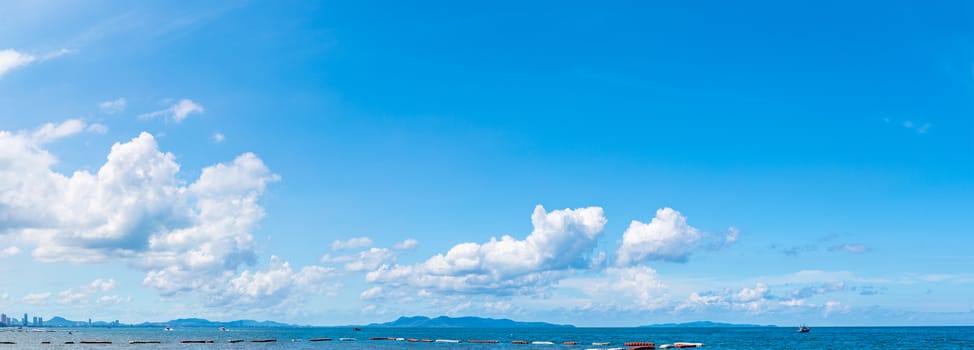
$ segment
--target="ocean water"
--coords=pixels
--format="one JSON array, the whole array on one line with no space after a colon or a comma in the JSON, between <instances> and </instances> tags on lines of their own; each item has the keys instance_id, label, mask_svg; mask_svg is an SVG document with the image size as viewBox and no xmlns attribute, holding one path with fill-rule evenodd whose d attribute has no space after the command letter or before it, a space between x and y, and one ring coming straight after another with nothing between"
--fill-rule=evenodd
<instances>
[{"instance_id":1,"label":"ocean water","mask_svg":"<svg viewBox=\"0 0 974 350\"><path fill-rule=\"evenodd\" d=\"M67 329L58 329L54 332L34 332L0 328L0 342L13 342L17 344L0 344L0 349L147 349L195 349L206 350L229 349L255 350L296 349L426 349L435 350L458 349L518 349L531 350L550 349L554 350L620 347L626 341L652 341L658 345L676 342L701 342L706 349L974 349L974 327L814 327L810 333L797 333L794 328L591 328L557 329L549 328L477 329L385 328L365 328L361 331L343 328L232 329L227 330L190 328L167 331L152 328L74 329L69 333ZM380 337L460 340L460 343L410 343L402 341L368 340L373 337ZM539 341L551 341L556 345L511 345L512 340ZM181 340L189 339L214 340L212 344L180 344ZM499 344L474 344L464 342L470 339L499 340ZM81 340L105 340L113 343L103 345L76 344ZM131 340L159 340L161 344L127 344ZM334 340L323 342L308 342L309 338L329 337ZM275 343L250 343L255 339L277 339ZM593 346L592 342L612 342L611 346ZM337 341L343 337L357 338L357 341ZM577 341L579 345L561 345L567 341ZM228 343L232 339L244 339L243 343ZM64 344L72 340L75 344Z\"/></svg>"}]
</instances>

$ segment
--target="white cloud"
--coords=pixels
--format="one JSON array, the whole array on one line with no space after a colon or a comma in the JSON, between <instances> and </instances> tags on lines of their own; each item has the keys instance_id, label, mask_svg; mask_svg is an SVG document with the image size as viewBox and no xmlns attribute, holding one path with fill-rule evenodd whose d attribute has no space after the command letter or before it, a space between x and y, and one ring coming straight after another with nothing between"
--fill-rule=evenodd
<instances>
[{"instance_id":1,"label":"white cloud","mask_svg":"<svg viewBox=\"0 0 974 350\"><path fill-rule=\"evenodd\" d=\"M379 298L383 295L383 289L380 287L373 287L369 289L360 293L360 299L365 300L373 300Z\"/></svg>"},{"instance_id":2,"label":"white cloud","mask_svg":"<svg viewBox=\"0 0 974 350\"><path fill-rule=\"evenodd\" d=\"M202 106L188 99L182 99L175 104L165 109L144 114L137 117L144 120L146 119L164 118L172 121L176 123L179 123L191 114L194 113L202 113L205 111Z\"/></svg>"},{"instance_id":3,"label":"white cloud","mask_svg":"<svg viewBox=\"0 0 974 350\"><path fill-rule=\"evenodd\" d=\"M61 304L71 305L78 304L87 304L88 298L96 294L109 292L117 288L117 282L113 279L103 280L105 279L96 279L89 284L76 288L72 288L62 291L58 294L58 302Z\"/></svg>"},{"instance_id":4,"label":"white cloud","mask_svg":"<svg viewBox=\"0 0 974 350\"><path fill-rule=\"evenodd\" d=\"M93 123L88 126L87 131L99 134L104 134L108 132L108 127L102 124L97 123Z\"/></svg>"},{"instance_id":5,"label":"white cloud","mask_svg":"<svg viewBox=\"0 0 974 350\"><path fill-rule=\"evenodd\" d=\"M220 143L224 141L225 139L225 135L219 132L217 132L212 135L211 140L216 143Z\"/></svg>"},{"instance_id":6,"label":"white cloud","mask_svg":"<svg viewBox=\"0 0 974 350\"><path fill-rule=\"evenodd\" d=\"M298 271L294 271L288 263L273 255L269 264L265 270L252 272L244 271L241 275L230 280L228 288L217 295L210 301L210 305L277 305L287 299L299 296L303 293L294 293L297 289L315 294L326 294L334 285L328 280L334 275L334 269L317 266L307 266Z\"/></svg>"},{"instance_id":7,"label":"white cloud","mask_svg":"<svg viewBox=\"0 0 974 350\"><path fill-rule=\"evenodd\" d=\"M11 49L0 50L0 79L5 74L14 69L24 67L32 63L44 61L65 55L71 52L71 50L63 49L45 54L40 57L24 53Z\"/></svg>"},{"instance_id":8,"label":"white cloud","mask_svg":"<svg viewBox=\"0 0 974 350\"><path fill-rule=\"evenodd\" d=\"M394 262L397 257L396 253L386 248L375 248L376 247L351 255L333 256L326 255L319 260L324 263L334 263L343 264L346 271L356 272L371 271L376 269L385 264Z\"/></svg>"},{"instance_id":9,"label":"white cloud","mask_svg":"<svg viewBox=\"0 0 974 350\"><path fill-rule=\"evenodd\" d=\"M265 306L272 302L288 299L285 295L293 291L304 293L322 290L323 280L333 270L319 266L310 266L294 272L286 262L274 259L266 270L240 271L238 267L255 264L257 252L251 232L263 217L264 212L258 201L268 184L279 180L255 154L244 153L231 162L213 165L203 169L198 179L189 183L177 177L181 168L172 154L161 152L153 136L145 132L127 142L113 145L105 163L94 174L83 169L66 176L51 170L57 159L42 148L44 142L75 132L79 128L62 125L44 126L34 133L0 131L0 220L0 233L35 245L32 255L37 261L78 263L123 262L147 273L142 283L165 296L189 294L201 297L205 303L243 305L249 302ZM105 292L114 287L114 280L95 281L88 288ZM66 298L83 290L79 288L65 293ZM283 285L279 287L266 284L267 279Z\"/></svg>"},{"instance_id":10,"label":"white cloud","mask_svg":"<svg viewBox=\"0 0 974 350\"><path fill-rule=\"evenodd\" d=\"M522 241L509 236L491 239L485 243L464 243L456 245L445 254L439 254L422 263L411 265L384 266L365 275L368 282L445 293L488 293L492 294L521 293L549 286L560 278L569 269L586 267L591 253L603 231L606 220L600 207L558 210L549 213L539 204L532 215L533 231Z\"/></svg>"},{"instance_id":11,"label":"white cloud","mask_svg":"<svg viewBox=\"0 0 974 350\"><path fill-rule=\"evenodd\" d=\"M117 295L112 295L110 296L106 295L101 297L97 299L96 303L100 305L116 305L121 304L125 302L131 301L131 298L124 299Z\"/></svg>"},{"instance_id":12,"label":"white cloud","mask_svg":"<svg viewBox=\"0 0 974 350\"><path fill-rule=\"evenodd\" d=\"M96 279L87 287L94 292L108 292L114 290L117 286L117 282L113 279L104 280L102 279Z\"/></svg>"},{"instance_id":13,"label":"white cloud","mask_svg":"<svg viewBox=\"0 0 974 350\"><path fill-rule=\"evenodd\" d=\"M623 235L623 242L617 252L617 265L626 266L651 261L685 262L692 253L699 249L708 247L715 248L725 246L736 242L739 234L736 228L730 228L727 234L722 237L705 233L687 224L686 219L680 212L667 207L657 210L656 215L649 224L633 220Z\"/></svg>"},{"instance_id":14,"label":"white cloud","mask_svg":"<svg viewBox=\"0 0 974 350\"><path fill-rule=\"evenodd\" d=\"M98 106L101 112L107 114L113 114L123 112L127 104L126 98L117 98L119 99L100 102Z\"/></svg>"},{"instance_id":15,"label":"white cloud","mask_svg":"<svg viewBox=\"0 0 974 350\"><path fill-rule=\"evenodd\" d=\"M736 292L729 290L698 292L691 293L684 302L676 307L676 311L684 311L688 310L697 311L720 309L746 312L750 314L757 314L765 312L773 308L780 307L783 305L774 302L775 298L766 284L762 283L757 283L754 288L742 288Z\"/></svg>"},{"instance_id":16,"label":"white cloud","mask_svg":"<svg viewBox=\"0 0 974 350\"><path fill-rule=\"evenodd\" d=\"M86 124L82 121L78 119L70 119L58 124L46 123L32 133L32 137L34 142L41 144L47 143L55 140L79 133L85 130Z\"/></svg>"},{"instance_id":17,"label":"white cloud","mask_svg":"<svg viewBox=\"0 0 974 350\"><path fill-rule=\"evenodd\" d=\"M394 244L393 249L398 250L410 250L415 249L418 245L418 241L414 239L407 239L405 240Z\"/></svg>"},{"instance_id":18,"label":"white cloud","mask_svg":"<svg viewBox=\"0 0 974 350\"><path fill-rule=\"evenodd\" d=\"M11 49L7 49L3 50L0 50L0 78L6 73L16 68L25 66L37 60L36 57L29 54L25 54Z\"/></svg>"},{"instance_id":19,"label":"white cloud","mask_svg":"<svg viewBox=\"0 0 974 350\"><path fill-rule=\"evenodd\" d=\"M336 240L332 242L331 247L332 251L337 251L344 250L361 248L371 246L374 242L368 237L355 237L347 240Z\"/></svg>"},{"instance_id":20,"label":"white cloud","mask_svg":"<svg viewBox=\"0 0 974 350\"><path fill-rule=\"evenodd\" d=\"M738 293L733 296L734 300L738 302L751 302L764 299L768 296L769 290L768 286L763 283L759 283L753 288L742 288Z\"/></svg>"},{"instance_id":21,"label":"white cloud","mask_svg":"<svg viewBox=\"0 0 974 350\"><path fill-rule=\"evenodd\" d=\"M21 252L20 248L19 248L15 246L10 246L1 250L0 251L0 258L7 257L15 256L19 254Z\"/></svg>"},{"instance_id":22,"label":"white cloud","mask_svg":"<svg viewBox=\"0 0 974 350\"><path fill-rule=\"evenodd\" d=\"M23 297L21 301L24 303L33 305L45 303L50 297L53 294L49 292L45 292L43 293L32 293L27 295Z\"/></svg>"},{"instance_id":23,"label":"white cloud","mask_svg":"<svg viewBox=\"0 0 974 350\"><path fill-rule=\"evenodd\" d=\"M824 317L828 317L831 313L838 312L847 312L851 309L849 307L837 301L827 301L824 306L823 315Z\"/></svg>"},{"instance_id":24,"label":"white cloud","mask_svg":"<svg viewBox=\"0 0 974 350\"><path fill-rule=\"evenodd\" d=\"M605 310L628 311L647 311L663 309L669 307L671 303L666 286L662 281L655 270L646 266L622 267L624 268L612 267L607 268L597 277L569 278L559 283L559 287L566 287L580 290L589 297L592 305L585 308L592 309L597 308Z\"/></svg>"},{"instance_id":25,"label":"white cloud","mask_svg":"<svg viewBox=\"0 0 974 350\"><path fill-rule=\"evenodd\" d=\"M856 254L868 252L868 247L864 245L856 244L842 244L840 245L833 246L828 249L831 251L841 251L849 253Z\"/></svg>"}]
</instances>

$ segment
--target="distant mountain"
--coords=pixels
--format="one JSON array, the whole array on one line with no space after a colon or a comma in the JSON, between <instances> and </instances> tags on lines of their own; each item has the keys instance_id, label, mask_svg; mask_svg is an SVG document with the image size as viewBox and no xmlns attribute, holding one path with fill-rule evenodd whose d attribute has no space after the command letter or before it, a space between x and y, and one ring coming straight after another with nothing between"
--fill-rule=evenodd
<instances>
[{"instance_id":1,"label":"distant mountain","mask_svg":"<svg viewBox=\"0 0 974 350\"><path fill-rule=\"evenodd\" d=\"M68 320L60 316L56 316L48 320L44 320L43 324L47 327L76 327L80 325L87 325L87 322L74 321Z\"/></svg>"},{"instance_id":2,"label":"distant mountain","mask_svg":"<svg viewBox=\"0 0 974 350\"><path fill-rule=\"evenodd\" d=\"M436 328L526 328L533 327L538 328L545 327L543 328L565 327L572 328L572 325L561 325L542 322L520 322L507 319L500 319L473 317L460 317L456 318L443 316L432 318L421 316L415 316L413 317L402 317L392 322L368 324L368 327Z\"/></svg>"},{"instance_id":3,"label":"distant mountain","mask_svg":"<svg viewBox=\"0 0 974 350\"><path fill-rule=\"evenodd\" d=\"M195 318L187 318L181 319L171 320L167 322L147 322L133 326L140 327L160 327L189 328L216 328L220 327L233 328L267 328L290 327L297 327L294 325L270 321L240 320L223 322L217 321L210 321L205 319Z\"/></svg>"},{"instance_id":4,"label":"distant mountain","mask_svg":"<svg viewBox=\"0 0 974 350\"><path fill-rule=\"evenodd\" d=\"M741 324L722 323L707 321L694 321L696 322L676 323L658 324L639 326L641 328L731 328L754 327L777 327L772 325Z\"/></svg>"}]
</instances>

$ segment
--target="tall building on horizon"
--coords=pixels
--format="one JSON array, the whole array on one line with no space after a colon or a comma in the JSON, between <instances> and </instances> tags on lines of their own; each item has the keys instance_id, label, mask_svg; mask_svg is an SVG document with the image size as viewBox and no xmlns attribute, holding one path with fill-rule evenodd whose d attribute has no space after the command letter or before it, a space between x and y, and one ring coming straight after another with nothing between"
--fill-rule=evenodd
<instances>
[{"instance_id":1,"label":"tall building on horizon","mask_svg":"<svg viewBox=\"0 0 974 350\"><path fill-rule=\"evenodd\" d=\"M26 313L24 313L22 321L22 326L28 326L28 314Z\"/></svg>"}]
</instances>

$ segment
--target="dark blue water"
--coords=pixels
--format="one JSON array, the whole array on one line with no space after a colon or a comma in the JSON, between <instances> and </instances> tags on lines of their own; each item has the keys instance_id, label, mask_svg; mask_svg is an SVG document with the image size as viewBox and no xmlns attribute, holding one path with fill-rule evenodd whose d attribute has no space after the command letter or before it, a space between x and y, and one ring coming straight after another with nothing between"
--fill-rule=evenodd
<instances>
[{"instance_id":1,"label":"dark blue water","mask_svg":"<svg viewBox=\"0 0 974 350\"><path fill-rule=\"evenodd\" d=\"M176 329L172 331L145 328L77 329L70 333L59 328L56 332L19 332L9 329L0 330L0 342L16 342L12 345L0 344L0 348L21 349L195 349L206 350L229 349L416 349L444 350L449 349L579 349L621 347L626 341L651 341L658 345L676 342L701 342L705 349L895 349L974 349L974 327L816 327L809 333L797 333L794 328L585 328L565 329L538 328L526 329L467 329L369 328L358 331L346 328L232 329L226 332L215 329ZM372 341L371 337L380 337L461 340L459 344L443 343L410 343L403 341ZM228 343L232 339L277 339L276 343ZM512 340L539 341L551 341L557 345L511 345ZM63 344L67 341L79 342L83 340L105 340L114 342L109 345ZM179 344L183 339L198 339L213 340L212 344ZM499 344L472 344L464 342L470 339L499 340ZM128 345L129 340L159 340L161 344ZM335 339L328 342L308 342L308 338L327 337ZM592 342L611 342L610 346L593 346ZM355 337L357 341L337 341L342 337ZM576 341L579 345L560 345L567 341ZM52 344L41 344L45 340Z\"/></svg>"}]
</instances>

